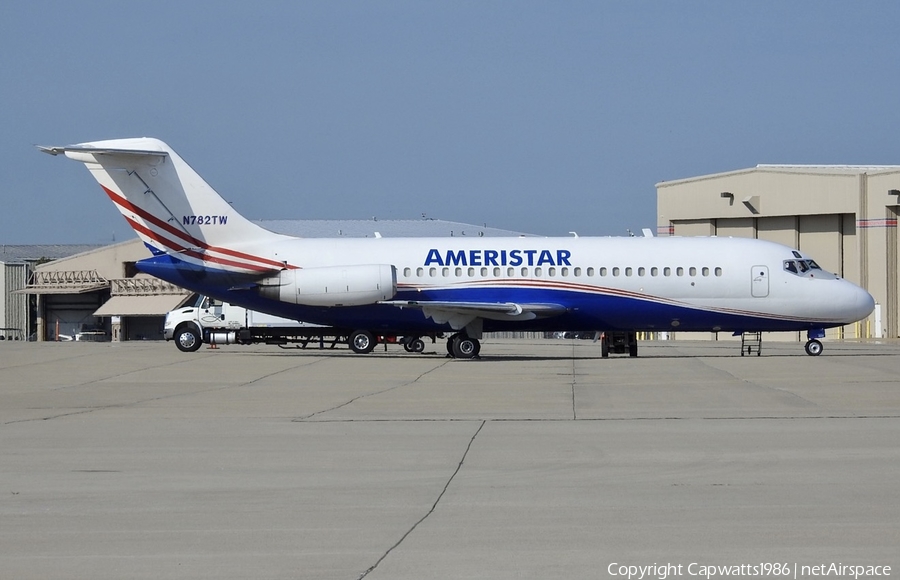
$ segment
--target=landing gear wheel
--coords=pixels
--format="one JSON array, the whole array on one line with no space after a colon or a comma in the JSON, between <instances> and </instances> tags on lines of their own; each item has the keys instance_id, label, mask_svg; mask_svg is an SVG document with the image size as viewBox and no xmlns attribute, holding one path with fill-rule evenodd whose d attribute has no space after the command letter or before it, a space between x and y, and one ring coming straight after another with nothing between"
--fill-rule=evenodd
<instances>
[{"instance_id":1,"label":"landing gear wheel","mask_svg":"<svg viewBox=\"0 0 900 580\"><path fill-rule=\"evenodd\" d=\"M354 352L358 354L369 354L375 347L377 342L374 336L371 332L364 330L357 330L352 333L348 339L348 343L351 349Z\"/></svg>"},{"instance_id":2,"label":"landing gear wheel","mask_svg":"<svg viewBox=\"0 0 900 580\"><path fill-rule=\"evenodd\" d=\"M600 339L601 358L609 358L609 339L606 333L602 333Z\"/></svg>"},{"instance_id":3,"label":"landing gear wheel","mask_svg":"<svg viewBox=\"0 0 900 580\"><path fill-rule=\"evenodd\" d=\"M480 350L480 344L478 340L464 335L455 335L452 340L452 345L453 355L455 358L466 359L477 357Z\"/></svg>"},{"instance_id":4,"label":"landing gear wheel","mask_svg":"<svg viewBox=\"0 0 900 580\"><path fill-rule=\"evenodd\" d=\"M815 339L811 339L806 343L805 348L807 354L811 356L816 356L820 355L823 350L823 346L821 342Z\"/></svg>"},{"instance_id":5,"label":"landing gear wheel","mask_svg":"<svg viewBox=\"0 0 900 580\"><path fill-rule=\"evenodd\" d=\"M175 342L178 349L183 352L193 352L199 349L202 344L202 341L199 332L192 326L188 325L176 330L175 337Z\"/></svg>"}]
</instances>

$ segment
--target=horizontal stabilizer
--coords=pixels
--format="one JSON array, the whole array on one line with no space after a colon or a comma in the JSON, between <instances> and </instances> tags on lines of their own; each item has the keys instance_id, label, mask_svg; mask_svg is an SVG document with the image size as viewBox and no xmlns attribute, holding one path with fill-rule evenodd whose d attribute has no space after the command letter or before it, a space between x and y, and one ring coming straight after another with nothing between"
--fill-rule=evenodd
<instances>
[{"instance_id":1,"label":"horizontal stabilizer","mask_svg":"<svg viewBox=\"0 0 900 580\"><path fill-rule=\"evenodd\" d=\"M168 153L163 151L128 149L100 148L88 147L76 145L70 146L56 146L52 147L36 146L40 151L54 156L67 153L85 153L93 155L120 155L142 157L146 156L155 157L167 157Z\"/></svg>"}]
</instances>

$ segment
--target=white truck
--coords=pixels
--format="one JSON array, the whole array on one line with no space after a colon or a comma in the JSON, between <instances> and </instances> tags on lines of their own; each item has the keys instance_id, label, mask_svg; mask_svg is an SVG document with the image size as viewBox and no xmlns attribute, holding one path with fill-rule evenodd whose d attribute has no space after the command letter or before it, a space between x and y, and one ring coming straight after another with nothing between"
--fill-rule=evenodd
<instances>
[{"instance_id":1,"label":"white truck","mask_svg":"<svg viewBox=\"0 0 900 580\"><path fill-rule=\"evenodd\" d=\"M212 299L205 296L199 296L192 306L187 306L168 312L165 319L164 334L166 340L174 340L178 349L184 352L194 352L205 342L211 345L266 343L280 345L291 343L300 343L304 346L313 336L323 341L325 336L330 336L334 334L328 327L282 318Z\"/></svg>"}]
</instances>

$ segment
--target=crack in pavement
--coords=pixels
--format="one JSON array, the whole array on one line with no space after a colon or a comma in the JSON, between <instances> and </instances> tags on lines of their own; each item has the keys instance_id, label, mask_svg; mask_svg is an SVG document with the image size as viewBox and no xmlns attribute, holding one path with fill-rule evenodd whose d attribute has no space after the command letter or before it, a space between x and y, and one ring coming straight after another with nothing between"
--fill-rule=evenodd
<instances>
[{"instance_id":1,"label":"crack in pavement","mask_svg":"<svg viewBox=\"0 0 900 580\"><path fill-rule=\"evenodd\" d=\"M48 416L14 420L2 423L2 425L9 425L29 422L44 421L76 415L86 414L102 410L126 408L150 402L225 390L245 387L274 376L303 367L314 365L327 359L319 359L314 361L296 365L258 377L248 382L187 392L183 392L137 400L124 403L97 406ZM133 373L129 372L111 376L81 384L53 389L58 391L62 388L68 388L87 385ZM134 372L153 369L157 367L148 367Z\"/></svg>"},{"instance_id":2,"label":"crack in pavement","mask_svg":"<svg viewBox=\"0 0 900 580\"><path fill-rule=\"evenodd\" d=\"M359 576L357 580L361 580L377 568L384 559L394 550L401 545L410 534L435 511L438 505L454 479L461 469L468 454L476 438L487 422L483 420L471 438L456 469L445 484L442 490L431 508L425 515L412 525L412 527L404 533L400 539L392 546L370 567Z\"/></svg>"},{"instance_id":3,"label":"crack in pavement","mask_svg":"<svg viewBox=\"0 0 900 580\"><path fill-rule=\"evenodd\" d=\"M701 364L707 368L714 370L744 384L760 389L777 392L800 400L817 408L825 408L820 404L805 398L794 392L781 388L764 385L738 376L727 370L715 366L703 359L706 357L699 357L694 359L697 363Z\"/></svg>"},{"instance_id":4,"label":"crack in pavement","mask_svg":"<svg viewBox=\"0 0 900 580\"><path fill-rule=\"evenodd\" d=\"M576 368L575 343L573 339L572 344L572 374L571 387L572 409L572 420L577 420L576 401L576 389L577 379Z\"/></svg>"},{"instance_id":5,"label":"crack in pavement","mask_svg":"<svg viewBox=\"0 0 900 580\"><path fill-rule=\"evenodd\" d=\"M292 422L303 422L315 416L337 410L365 398L378 395L400 388L414 384L427 375L441 368L450 362L451 359L446 359L438 365L420 374L413 380L378 391L363 394L330 408L321 410L310 414L293 419Z\"/></svg>"}]
</instances>

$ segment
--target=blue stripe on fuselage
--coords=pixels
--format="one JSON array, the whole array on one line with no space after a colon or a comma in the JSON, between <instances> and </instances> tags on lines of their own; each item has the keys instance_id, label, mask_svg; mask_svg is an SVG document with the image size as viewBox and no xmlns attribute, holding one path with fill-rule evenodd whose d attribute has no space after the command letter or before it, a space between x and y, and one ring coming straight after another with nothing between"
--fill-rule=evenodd
<instances>
[{"instance_id":1,"label":"blue stripe on fuselage","mask_svg":"<svg viewBox=\"0 0 900 580\"><path fill-rule=\"evenodd\" d=\"M517 321L483 320L484 331L631 330L660 331L761 331L802 330L835 326L818 322L779 320L758 316L732 314L656 302L652 300L567 289L527 287L478 287L399 291L395 299L422 302L427 300L473 302L514 302L522 304L558 304L568 309L561 315L541 319ZM139 261L136 266L141 271L195 292L252 309L286 318L347 329L364 329L388 333L438 332L451 330L449 325L436 323L425 317L420 310L380 304L336 308L304 306L262 298L256 291L247 287L259 277L193 265L169 255L163 255Z\"/></svg>"}]
</instances>

